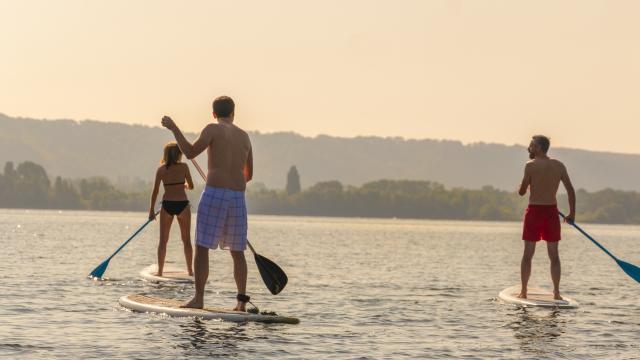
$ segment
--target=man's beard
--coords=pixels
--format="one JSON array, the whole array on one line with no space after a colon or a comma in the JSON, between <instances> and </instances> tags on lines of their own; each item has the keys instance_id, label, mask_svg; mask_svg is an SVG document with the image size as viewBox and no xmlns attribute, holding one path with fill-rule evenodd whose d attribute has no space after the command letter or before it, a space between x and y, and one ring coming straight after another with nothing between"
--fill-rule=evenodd
<instances>
[{"instance_id":1,"label":"man's beard","mask_svg":"<svg viewBox=\"0 0 640 360\"><path fill-rule=\"evenodd\" d=\"M535 157L535 155L531 152L529 152L529 157L530 159L534 159Z\"/></svg>"}]
</instances>

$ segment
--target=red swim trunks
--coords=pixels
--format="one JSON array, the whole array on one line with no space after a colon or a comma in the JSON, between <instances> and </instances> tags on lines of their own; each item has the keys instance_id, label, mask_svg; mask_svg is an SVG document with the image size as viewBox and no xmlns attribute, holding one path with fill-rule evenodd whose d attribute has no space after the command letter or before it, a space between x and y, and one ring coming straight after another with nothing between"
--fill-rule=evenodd
<instances>
[{"instance_id":1,"label":"red swim trunks","mask_svg":"<svg viewBox=\"0 0 640 360\"><path fill-rule=\"evenodd\" d=\"M525 212L524 220L523 235L522 239L528 241L535 241L544 240L550 242L558 242L561 238L561 226L557 206L555 205L536 205L530 204Z\"/></svg>"}]
</instances>

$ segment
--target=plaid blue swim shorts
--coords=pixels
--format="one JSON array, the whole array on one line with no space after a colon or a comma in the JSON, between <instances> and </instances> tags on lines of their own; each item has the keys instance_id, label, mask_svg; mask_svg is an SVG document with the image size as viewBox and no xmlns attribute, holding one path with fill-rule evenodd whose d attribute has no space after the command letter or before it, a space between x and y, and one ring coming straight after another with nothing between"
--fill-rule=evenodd
<instances>
[{"instance_id":1,"label":"plaid blue swim shorts","mask_svg":"<svg viewBox=\"0 0 640 360\"><path fill-rule=\"evenodd\" d=\"M195 240L196 244L207 248L214 249L218 247L235 251L245 251L247 244L247 212L244 192L221 188L207 186L202 194L198 208L196 224Z\"/></svg>"}]
</instances>

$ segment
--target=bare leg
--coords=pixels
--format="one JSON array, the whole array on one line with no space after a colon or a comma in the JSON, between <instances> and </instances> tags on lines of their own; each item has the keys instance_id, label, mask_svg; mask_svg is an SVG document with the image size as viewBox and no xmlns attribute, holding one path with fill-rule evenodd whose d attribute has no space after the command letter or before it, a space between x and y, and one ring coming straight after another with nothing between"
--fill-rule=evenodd
<instances>
[{"instance_id":1,"label":"bare leg","mask_svg":"<svg viewBox=\"0 0 640 360\"><path fill-rule=\"evenodd\" d=\"M518 297L521 298L527 298L527 289L528 283L531 273L531 265L533 256L535 252L536 242L532 241L524 241L525 244L523 256L521 262L521 291Z\"/></svg>"},{"instance_id":2,"label":"bare leg","mask_svg":"<svg viewBox=\"0 0 640 360\"><path fill-rule=\"evenodd\" d=\"M180 306L182 307L195 308L203 308L204 302L204 291L209 273L209 248L198 245L196 245L195 258L195 296L188 302Z\"/></svg>"},{"instance_id":3,"label":"bare leg","mask_svg":"<svg viewBox=\"0 0 640 360\"><path fill-rule=\"evenodd\" d=\"M237 287L238 294L246 294L247 272L248 272L246 260L244 255L244 251L230 251L233 259L234 265L234 276ZM236 306L233 310L240 311L246 311L246 303L238 301Z\"/></svg>"},{"instance_id":4,"label":"bare leg","mask_svg":"<svg viewBox=\"0 0 640 360\"><path fill-rule=\"evenodd\" d=\"M191 211L188 205L177 217L181 232L181 238L183 243L183 247L188 273L189 275L193 275L192 261L193 257L193 251L190 236Z\"/></svg>"},{"instance_id":5,"label":"bare leg","mask_svg":"<svg viewBox=\"0 0 640 360\"><path fill-rule=\"evenodd\" d=\"M160 234L158 247L157 252L157 260L158 270L156 274L158 276L162 276L163 272L164 262L165 262L167 245L169 238L170 230L173 219L173 215L168 214L163 208L160 213Z\"/></svg>"},{"instance_id":6,"label":"bare leg","mask_svg":"<svg viewBox=\"0 0 640 360\"><path fill-rule=\"evenodd\" d=\"M561 275L561 266L558 247L559 242L547 242L547 249L550 261L550 267L551 275L553 283L554 291L554 299L558 300L562 300L560 293L559 287Z\"/></svg>"}]
</instances>

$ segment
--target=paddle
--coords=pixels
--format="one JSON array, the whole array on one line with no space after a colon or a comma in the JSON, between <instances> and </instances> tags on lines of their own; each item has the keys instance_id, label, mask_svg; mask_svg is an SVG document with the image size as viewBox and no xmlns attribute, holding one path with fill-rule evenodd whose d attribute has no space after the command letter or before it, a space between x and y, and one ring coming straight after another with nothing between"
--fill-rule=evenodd
<instances>
[{"instance_id":1,"label":"paddle","mask_svg":"<svg viewBox=\"0 0 640 360\"><path fill-rule=\"evenodd\" d=\"M262 256L257 253L249 241L247 239L247 244L254 255L255 261L263 281L269 290L274 295L276 295L282 291L288 282L288 278L284 271L276 264L267 258ZM206 183L206 177L203 171L195 160L196 159L190 159L203 179Z\"/></svg>"},{"instance_id":2,"label":"paddle","mask_svg":"<svg viewBox=\"0 0 640 360\"><path fill-rule=\"evenodd\" d=\"M132 234L115 252L99 265L87 276L90 278L101 278L105 272L108 266L111 259L120 251L139 233L153 220L149 219ZM158 211L154 214L157 216L160 211Z\"/></svg>"},{"instance_id":3,"label":"paddle","mask_svg":"<svg viewBox=\"0 0 640 360\"><path fill-rule=\"evenodd\" d=\"M579 226L574 222L570 223L580 232L613 259L622 269L625 273L638 282L640 282L640 267L634 265L621 260L615 256L588 234ZM560 216L564 219L566 219L565 215L561 212L559 212Z\"/></svg>"}]
</instances>

